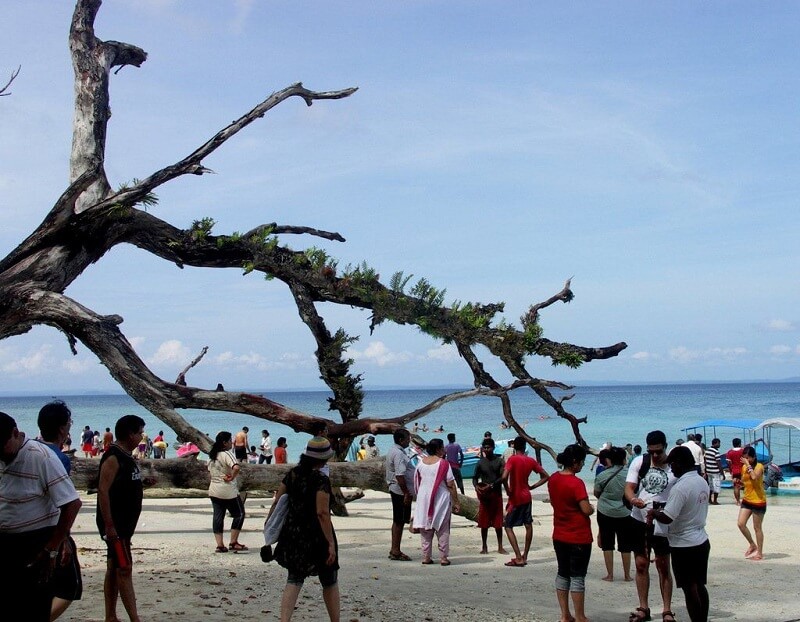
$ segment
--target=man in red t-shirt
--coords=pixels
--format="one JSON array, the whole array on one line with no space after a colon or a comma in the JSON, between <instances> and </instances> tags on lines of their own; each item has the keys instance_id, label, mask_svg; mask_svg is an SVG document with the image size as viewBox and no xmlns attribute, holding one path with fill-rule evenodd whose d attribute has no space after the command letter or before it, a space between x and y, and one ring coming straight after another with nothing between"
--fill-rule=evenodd
<instances>
[{"instance_id":1,"label":"man in red t-shirt","mask_svg":"<svg viewBox=\"0 0 800 622\"><path fill-rule=\"evenodd\" d=\"M531 491L547 482L550 476L536 460L525 455L526 442L523 437L517 436L513 443L514 453L506 462L501 480L505 486L508 497L508 502L504 525L506 534L515 554L514 558L508 561L505 565L511 567L525 566L532 541ZM525 526L525 538L524 553L520 552L519 545L513 530L517 526ZM539 481L532 485L528 485L528 479L532 471L540 475Z\"/></svg>"},{"instance_id":2,"label":"man in red t-shirt","mask_svg":"<svg viewBox=\"0 0 800 622\"><path fill-rule=\"evenodd\" d=\"M725 453L732 479L735 500L737 505L740 505L741 472L742 468L741 459L744 449L740 438L733 438L732 443L733 447Z\"/></svg>"}]
</instances>

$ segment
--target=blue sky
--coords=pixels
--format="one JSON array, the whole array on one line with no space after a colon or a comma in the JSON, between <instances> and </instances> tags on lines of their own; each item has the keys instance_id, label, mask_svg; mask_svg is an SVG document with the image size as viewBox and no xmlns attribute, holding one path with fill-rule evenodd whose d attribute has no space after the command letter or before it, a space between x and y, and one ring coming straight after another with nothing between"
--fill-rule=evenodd
<instances>
[{"instance_id":1,"label":"blue sky","mask_svg":"<svg viewBox=\"0 0 800 622\"><path fill-rule=\"evenodd\" d=\"M545 336L592 347L627 341L623 355L572 371L531 360L532 374L574 382L778 379L800 375L800 219L797 215L800 81L798 5L733 3L304 2L107 0L97 20L98 36L138 44L150 54L142 69L125 68L113 78L106 168L114 186L178 160L270 93L299 80L314 91L359 86L352 98L306 107L301 101L287 101L204 162L218 174L181 179L160 189L156 215L182 227L203 216L215 217L219 234L274 221L338 231L348 239L344 245L290 235L282 239L292 247L323 246L344 265L367 259L386 279L399 269L447 288L447 300L506 301L506 318L514 323L530 304L553 295L571 275L576 299L543 312ZM313 357L314 345L282 284L232 270L179 269L134 248L119 246L72 285L66 293L101 313L120 313L126 335L157 373L170 380L206 344L211 352L189 376L191 385L266 388L322 387ZM0 254L6 254L38 224L66 185L72 110L72 73L66 42L71 3L19 0L4 5L4 36L0 44L0 77L23 65L10 97L0 98ZM454 351L409 328L384 325L369 336L367 312L323 305L328 324L362 336L351 352L367 385L469 385L471 376ZM85 347L73 358L62 336L43 327L0 343L0 391L111 389L114 382Z\"/></svg>"}]
</instances>

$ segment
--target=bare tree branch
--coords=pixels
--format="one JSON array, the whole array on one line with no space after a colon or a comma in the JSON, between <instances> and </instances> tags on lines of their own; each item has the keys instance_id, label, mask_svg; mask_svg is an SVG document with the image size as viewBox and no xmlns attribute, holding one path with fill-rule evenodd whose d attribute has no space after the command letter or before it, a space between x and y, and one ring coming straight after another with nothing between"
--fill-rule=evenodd
<instances>
[{"instance_id":1,"label":"bare tree branch","mask_svg":"<svg viewBox=\"0 0 800 622\"><path fill-rule=\"evenodd\" d=\"M69 37L75 80L73 139L70 161L70 185L35 231L0 263L0 339L22 333L41 323L62 330L73 353L78 341L95 354L125 391L183 438L207 451L211 440L183 419L177 410L187 408L246 414L285 425L298 432L307 432L324 423L341 456L353 438L366 432L389 433L453 401L481 395L500 398L504 419L539 450L553 451L526 434L513 415L508 392L529 387L561 417L570 423L577 442L585 444L578 425L586 421L565 411L566 396L557 400L548 389L570 389L566 384L534 378L524 366L530 356L548 357L552 363L575 367L593 360L614 357L627 345L620 343L596 349L544 339L539 321L540 311L556 302L572 301L571 280L554 296L528 308L520 330L495 317L505 309L503 303L444 304L444 292L422 279L405 294L406 278L392 279L388 288L366 263L337 272L338 262L316 247L298 251L279 244L278 234L307 234L329 240L345 242L341 234L302 226L262 224L243 234L211 235L212 219L199 220L183 230L135 206L151 201L153 190L182 175L209 173L202 161L230 139L283 101L296 96L310 105L317 100L348 98L356 89L314 92L297 83L275 92L182 159L112 194L105 172L106 131L110 115L109 79L112 68L143 65L148 54L132 44L97 39L93 26L101 0L77 0ZM328 406L339 413L340 422L296 411L262 395L188 387L184 377L205 355L206 349L171 383L156 376L138 356L119 327L123 319L115 315L101 316L62 293L91 265L119 243L129 243L182 267L237 268L275 278L290 288L300 317L315 338L320 375L332 392ZM315 303L320 301L372 311L370 331L384 321L417 327L433 339L454 344L471 373L474 389L446 394L413 411L384 419L359 418L363 410L361 376L353 372L345 351L352 340L342 329L331 335ZM485 369L491 357L503 364L513 380L503 385ZM18 69L0 93L4 94L18 73Z\"/></svg>"},{"instance_id":2,"label":"bare tree branch","mask_svg":"<svg viewBox=\"0 0 800 622\"><path fill-rule=\"evenodd\" d=\"M12 94L10 91L6 92L7 90L19 74L21 69L21 64L16 70L12 71L9 79L5 85L0 88L0 96L7 96Z\"/></svg>"},{"instance_id":3,"label":"bare tree branch","mask_svg":"<svg viewBox=\"0 0 800 622\"><path fill-rule=\"evenodd\" d=\"M99 210L114 204L133 206L159 186L180 176L188 174L201 175L209 171L201 163L203 159L213 152L233 136L256 120L264 116L268 111L288 98L295 96L301 97L310 106L314 100L339 99L347 97L356 92L358 88L350 88L337 91L321 92L311 91L303 87L302 83L296 83L274 93L247 113L221 130L200 147L179 162L159 170L137 184L113 194L93 207Z\"/></svg>"},{"instance_id":4,"label":"bare tree branch","mask_svg":"<svg viewBox=\"0 0 800 622\"><path fill-rule=\"evenodd\" d=\"M188 371L199 363L208 351L208 346L204 346L198 356L189 363L179 374L175 382L176 385L182 386L186 386L185 376Z\"/></svg>"}]
</instances>

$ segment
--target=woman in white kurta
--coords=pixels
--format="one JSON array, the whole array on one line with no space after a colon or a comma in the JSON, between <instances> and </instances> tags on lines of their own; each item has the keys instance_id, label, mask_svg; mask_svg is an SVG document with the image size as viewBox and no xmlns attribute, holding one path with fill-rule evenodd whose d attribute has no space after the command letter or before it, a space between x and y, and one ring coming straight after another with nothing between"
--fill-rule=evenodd
<instances>
[{"instance_id":1,"label":"woman in white kurta","mask_svg":"<svg viewBox=\"0 0 800 622\"><path fill-rule=\"evenodd\" d=\"M437 537L441 565L445 566L450 565L449 557L449 541L452 510L459 511L459 505L453 473L447 461L443 459L445 453L443 440L437 438L430 441L426 448L428 454L419 461L414 478L416 493L416 506L413 524L414 529L421 533L423 559L422 564L432 564L432 544L434 532Z\"/></svg>"}]
</instances>

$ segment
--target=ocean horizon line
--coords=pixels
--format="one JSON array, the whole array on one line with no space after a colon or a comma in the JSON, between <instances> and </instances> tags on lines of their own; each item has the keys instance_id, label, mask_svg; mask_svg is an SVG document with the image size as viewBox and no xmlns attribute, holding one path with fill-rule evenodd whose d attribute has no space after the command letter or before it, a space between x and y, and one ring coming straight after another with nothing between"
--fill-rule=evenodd
<instances>
[{"instance_id":1,"label":"ocean horizon line","mask_svg":"<svg viewBox=\"0 0 800 622\"><path fill-rule=\"evenodd\" d=\"M743 385L752 384L785 384L800 383L800 376L778 379L716 380L667 380L663 381L585 380L572 384L565 381L564 384L574 388L587 387L614 387L627 386L631 387L664 386L730 385L735 384ZM65 389L56 391L35 390L23 391L10 391L0 390L0 397L5 398L28 397L87 396L113 396L128 395L124 390L98 389ZM364 392L403 391L435 391L450 392L470 390L472 386L436 385L378 385L373 387L364 388ZM331 393L328 387L313 387L275 388L239 388L227 389L234 392L258 394L299 393Z\"/></svg>"}]
</instances>

